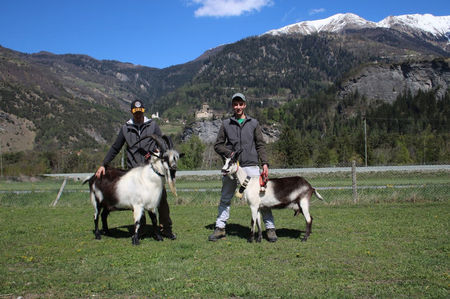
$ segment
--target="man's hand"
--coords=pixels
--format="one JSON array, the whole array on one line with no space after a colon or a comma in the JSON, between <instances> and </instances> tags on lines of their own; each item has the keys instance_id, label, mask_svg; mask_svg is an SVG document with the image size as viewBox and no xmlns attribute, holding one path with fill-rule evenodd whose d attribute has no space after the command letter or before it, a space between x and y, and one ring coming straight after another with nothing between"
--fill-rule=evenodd
<instances>
[{"instance_id":1,"label":"man's hand","mask_svg":"<svg viewBox=\"0 0 450 299\"><path fill-rule=\"evenodd\" d=\"M269 170L268 171L268 166L269 165L265 164L264 163L262 173L264 176L264 177L268 178Z\"/></svg>"},{"instance_id":2,"label":"man's hand","mask_svg":"<svg viewBox=\"0 0 450 299\"><path fill-rule=\"evenodd\" d=\"M105 174L105 168L104 166L100 166L97 171L95 175L98 179L99 178Z\"/></svg>"}]
</instances>

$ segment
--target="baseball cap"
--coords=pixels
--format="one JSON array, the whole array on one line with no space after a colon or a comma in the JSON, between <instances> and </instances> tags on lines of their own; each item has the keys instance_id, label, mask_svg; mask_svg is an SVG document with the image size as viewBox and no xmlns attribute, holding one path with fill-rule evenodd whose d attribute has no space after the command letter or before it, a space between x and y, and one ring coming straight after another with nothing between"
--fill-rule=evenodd
<instances>
[{"instance_id":1,"label":"baseball cap","mask_svg":"<svg viewBox=\"0 0 450 299\"><path fill-rule=\"evenodd\" d=\"M232 101L236 99L240 99L239 98L243 101L246 102L246 100L245 96L241 93L235 93L232 97Z\"/></svg>"},{"instance_id":2,"label":"baseball cap","mask_svg":"<svg viewBox=\"0 0 450 299\"><path fill-rule=\"evenodd\" d=\"M145 108L143 102L139 100L134 100L131 104L131 112L134 113L139 111L141 112L145 112Z\"/></svg>"}]
</instances>

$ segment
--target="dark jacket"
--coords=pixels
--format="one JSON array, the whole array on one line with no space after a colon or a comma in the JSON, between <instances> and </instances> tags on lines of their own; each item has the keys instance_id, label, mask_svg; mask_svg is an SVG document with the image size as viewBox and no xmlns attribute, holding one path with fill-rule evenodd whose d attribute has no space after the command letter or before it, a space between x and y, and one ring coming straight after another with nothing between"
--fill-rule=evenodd
<instances>
[{"instance_id":1,"label":"dark jacket","mask_svg":"<svg viewBox=\"0 0 450 299\"><path fill-rule=\"evenodd\" d=\"M144 122L142 125L134 124L132 118L121 128L115 141L108 152L103 162L104 166L108 165L116 156L120 151L125 142L127 145L127 168L132 168L144 164L145 160L144 154L151 150L155 150L156 145L152 139L148 138L134 145L140 138L154 134L160 136L162 135L161 131L156 122L145 117Z\"/></svg>"},{"instance_id":2,"label":"dark jacket","mask_svg":"<svg viewBox=\"0 0 450 299\"><path fill-rule=\"evenodd\" d=\"M265 145L259 123L257 120L247 115L245 120L241 125L234 116L224 120L218 134L214 147L216 152L223 157L229 157L231 153L241 149L243 150L239 157L240 166L255 166L259 165L259 159L262 165L268 164L267 155L265 149Z\"/></svg>"}]
</instances>

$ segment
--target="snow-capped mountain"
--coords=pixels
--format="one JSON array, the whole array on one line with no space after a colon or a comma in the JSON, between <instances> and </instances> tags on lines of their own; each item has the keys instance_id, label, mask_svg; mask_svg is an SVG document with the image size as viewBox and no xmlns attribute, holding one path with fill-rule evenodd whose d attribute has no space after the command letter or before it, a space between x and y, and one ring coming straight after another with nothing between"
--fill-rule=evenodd
<instances>
[{"instance_id":1,"label":"snow-capped mountain","mask_svg":"<svg viewBox=\"0 0 450 299\"><path fill-rule=\"evenodd\" d=\"M390 16L377 23L377 27L382 27L396 29L401 31L404 30L418 29L437 36L441 35L445 35L450 32L450 16L434 16L430 14L426 14L422 15L418 14L414 14L412 15Z\"/></svg>"},{"instance_id":2,"label":"snow-capped mountain","mask_svg":"<svg viewBox=\"0 0 450 299\"><path fill-rule=\"evenodd\" d=\"M321 32L333 32L338 33L348 29L379 28L389 28L410 33L419 31L431 34L437 36L445 36L449 37L450 31L450 16L434 16L430 14L419 14L395 16L390 16L379 22L368 21L352 13L337 14L325 19L310 21L305 21L289 25L281 28L268 31L264 34L276 35L293 34L301 34L306 35Z\"/></svg>"}]
</instances>

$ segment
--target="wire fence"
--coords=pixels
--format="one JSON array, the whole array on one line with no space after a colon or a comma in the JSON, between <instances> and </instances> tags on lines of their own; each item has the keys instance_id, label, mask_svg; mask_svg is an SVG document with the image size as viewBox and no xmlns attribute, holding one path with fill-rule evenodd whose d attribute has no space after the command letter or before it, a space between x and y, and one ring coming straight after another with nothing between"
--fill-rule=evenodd
<instances>
[{"instance_id":1,"label":"wire fence","mask_svg":"<svg viewBox=\"0 0 450 299\"><path fill-rule=\"evenodd\" d=\"M307 179L322 195L330 204L347 203L351 202L355 203L394 202L444 201L449 199L450 185L450 165L421 165L417 166L406 166L352 167L336 169L320 169L304 170L299 173Z\"/></svg>"},{"instance_id":2,"label":"wire fence","mask_svg":"<svg viewBox=\"0 0 450 299\"><path fill-rule=\"evenodd\" d=\"M307 179L313 187L317 189L328 204L354 203L395 202L446 201L450 198L450 165L415 165L411 166L346 167L320 168L270 169L269 178L292 176L301 176ZM175 198L169 194L169 200L176 204L190 203L217 204L220 196L221 184L221 175L220 170L200 170L196 171L177 171L177 186L179 197ZM36 183L23 184L16 188L11 184L0 185L0 194L11 193L21 194L47 192L52 199L51 206L57 205L60 198L74 192L88 192L88 185L82 185L81 181L93 174L91 173L68 173L64 174L48 174L44 176L55 178L56 182L47 187ZM314 200L312 204L320 204L320 201Z\"/></svg>"}]
</instances>

